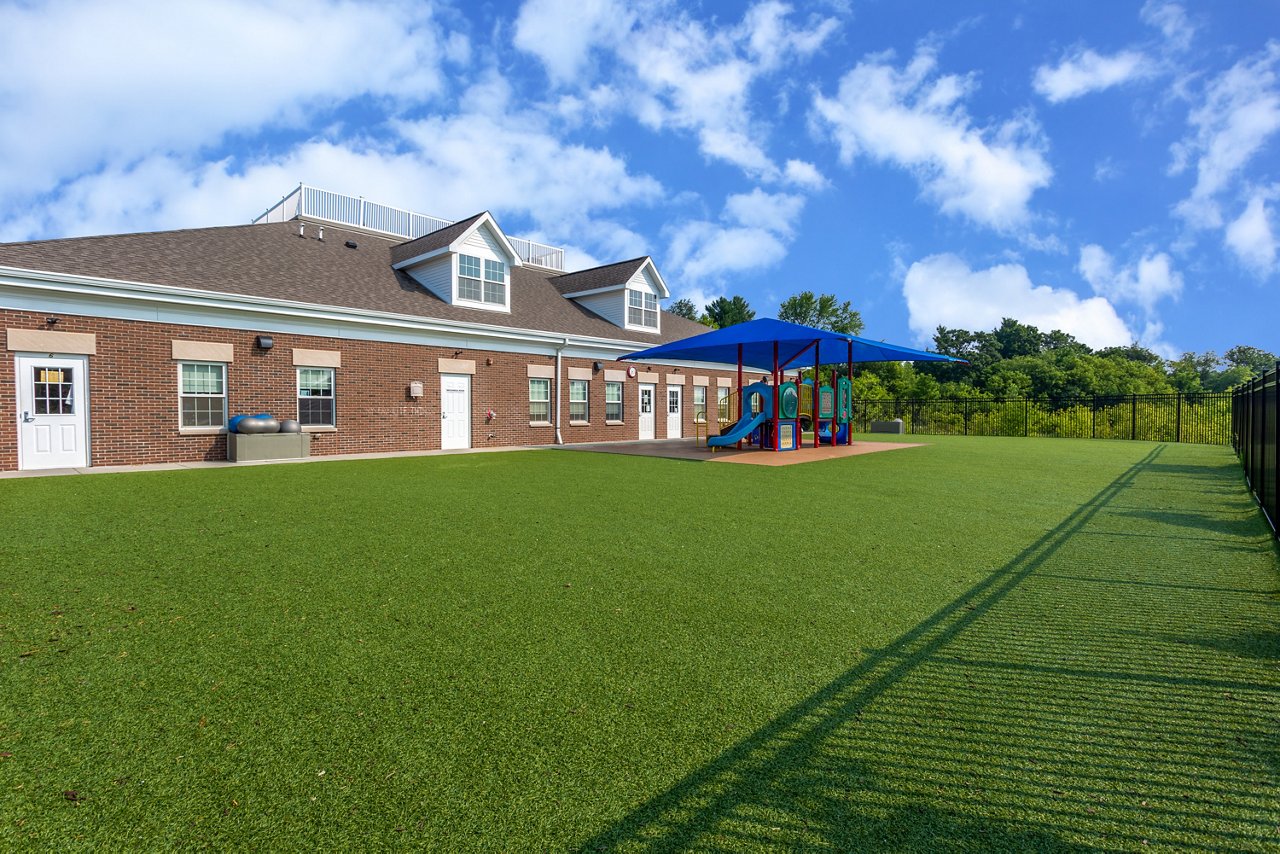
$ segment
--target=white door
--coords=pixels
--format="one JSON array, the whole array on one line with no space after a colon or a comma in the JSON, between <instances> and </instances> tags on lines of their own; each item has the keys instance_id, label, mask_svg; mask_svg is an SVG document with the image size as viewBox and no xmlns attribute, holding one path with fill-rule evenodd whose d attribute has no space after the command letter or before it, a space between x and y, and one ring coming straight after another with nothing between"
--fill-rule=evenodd
<instances>
[{"instance_id":1,"label":"white door","mask_svg":"<svg viewBox=\"0 0 1280 854\"><path fill-rule=\"evenodd\" d=\"M667 391L667 438L682 438L682 388L678 386L668 386Z\"/></svg>"},{"instance_id":2,"label":"white door","mask_svg":"<svg viewBox=\"0 0 1280 854\"><path fill-rule=\"evenodd\" d=\"M16 361L19 431L19 469L34 469L84 467L88 465L88 423L87 356L44 357L18 356Z\"/></svg>"},{"instance_id":3,"label":"white door","mask_svg":"<svg viewBox=\"0 0 1280 854\"><path fill-rule=\"evenodd\" d=\"M638 429L638 439L643 440L651 440L655 438L655 406L656 386L652 384L639 384Z\"/></svg>"},{"instance_id":4,"label":"white door","mask_svg":"<svg viewBox=\"0 0 1280 854\"><path fill-rule=\"evenodd\" d=\"M470 375L441 374L442 449L465 449L471 447L470 405Z\"/></svg>"}]
</instances>

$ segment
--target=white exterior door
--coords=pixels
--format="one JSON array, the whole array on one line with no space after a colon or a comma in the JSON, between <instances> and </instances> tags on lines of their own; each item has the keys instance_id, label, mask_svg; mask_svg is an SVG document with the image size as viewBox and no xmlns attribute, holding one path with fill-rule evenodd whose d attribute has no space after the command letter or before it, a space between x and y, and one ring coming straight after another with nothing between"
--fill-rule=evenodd
<instances>
[{"instance_id":1,"label":"white exterior door","mask_svg":"<svg viewBox=\"0 0 1280 854\"><path fill-rule=\"evenodd\" d=\"M676 386L668 386L667 391L667 438L682 438L682 387Z\"/></svg>"},{"instance_id":2,"label":"white exterior door","mask_svg":"<svg viewBox=\"0 0 1280 854\"><path fill-rule=\"evenodd\" d=\"M44 357L30 356L16 356L19 431L19 469L34 469L84 467L88 465L88 419L87 356Z\"/></svg>"},{"instance_id":3,"label":"white exterior door","mask_svg":"<svg viewBox=\"0 0 1280 854\"><path fill-rule=\"evenodd\" d=\"M442 434L441 445L442 449L466 449L471 447L471 427L470 376L458 374L442 374L441 379L441 403L442 419L441 430Z\"/></svg>"},{"instance_id":4,"label":"white exterior door","mask_svg":"<svg viewBox=\"0 0 1280 854\"><path fill-rule=\"evenodd\" d=\"M638 439L643 440L650 440L655 439L655 407L656 385L641 383L639 387L638 424Z\"/></svg>"}]
</instances>

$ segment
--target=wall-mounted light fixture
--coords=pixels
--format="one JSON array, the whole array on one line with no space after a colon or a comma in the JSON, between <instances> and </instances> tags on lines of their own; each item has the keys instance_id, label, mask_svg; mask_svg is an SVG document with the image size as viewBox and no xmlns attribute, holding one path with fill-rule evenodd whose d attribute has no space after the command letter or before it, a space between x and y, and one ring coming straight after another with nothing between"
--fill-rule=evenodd
<instances>
[{"instance_id":1,"label":"wall-mounted light fixture","mask_svg":"<svg viewBox=\"0 0 1280 854\"><path fill-rule=\"evenodd\" d=\"M593 364L593 371L597 372L601 371L603 367L603 363L600 361L595 361Z\"/></svg>"},{"instance_id":2,"label":"wall-mounted light fixture","mask_svg":"<svg viewBox=\"0 0 1280 854\"><path fill-rule=\"evenodd\" d=\"M492 357L487 357L485 362L486 366L492 366L494 363Z\"/></svg>"},{"instance_id":3,"label":"wall-mounted light fixture","mask_svg":"<svg viewBox=\"0 0 1280 854\"><path fill-rule=\"evenodd\" d=\"M408 391L409 396L416 399L423 397L423 383L419 381L414 381L409 384Z\"/></svg>"},{"instance_id":4,"label":"wall-mounted light fixture","mask_svg":"<svg viewBox=\"0 0 1280 854\"><path fill-rule=\"evenodd\" d=\"M270 350L274 346L274 342L272 336L264 335L258 335L255 339L256 346L260 349L265 350Z\"/></svg>"},{"instance_id":5,"label":"wall-mounted light fixture","mask_svg":"<svg viewBox=\"0 0 1280 854\"><path fill-rule=\"evenodd\" d=\"M46 324L51 326L56 324L59 322L59 318L55 317L46 317L45 322Z\"/></svg>"}]
</instances>

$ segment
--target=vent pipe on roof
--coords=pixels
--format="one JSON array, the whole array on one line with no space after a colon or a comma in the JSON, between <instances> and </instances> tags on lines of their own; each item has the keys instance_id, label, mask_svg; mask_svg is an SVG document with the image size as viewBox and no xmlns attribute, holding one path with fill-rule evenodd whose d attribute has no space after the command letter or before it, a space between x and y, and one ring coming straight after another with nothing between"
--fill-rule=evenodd
<instances>
[{"instance_id":1,"label":"vent pipe on roof","mask_svg":"<svg viewBox=\"0 0 1280 854\"><path fill-rule=\"evenodd\" d=\"M320 225L318 233L318 240L323 241L324 239L324 229L323 225Z\"/></svg>"},{"instance_id":2,"label":"vent pipe on roof","mask_svg":"<svg viewBox=\"0 0 1280 854\"><path fill-rule=\"evenodd\" d=\"M305 223L299 220L298 237L305 237Z\"/></svg>"}]
</instances>

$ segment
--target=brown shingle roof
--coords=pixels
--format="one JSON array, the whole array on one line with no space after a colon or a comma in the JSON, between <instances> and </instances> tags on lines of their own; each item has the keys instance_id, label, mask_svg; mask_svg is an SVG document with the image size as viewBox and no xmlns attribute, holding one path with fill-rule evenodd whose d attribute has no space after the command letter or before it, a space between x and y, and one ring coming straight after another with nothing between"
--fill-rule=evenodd
<instances>
[{"instance_id":1,"label":"brown shingle roof","mask_svg":"<svg viewBox=\"0 0 1280 854\"><path fill-rule=\"evenodd\" d=\"M680 339L707 331L702 325L663 311L661 334L624 330L562 296L553 283L558 274L529 266L511 268L511 313L494 312L449 305L391 266L397 242L326 224L324 241L316 240L317 228L308 224L305 237L298 237L298 221L275 223L0 244L0 266L131 281L203 291L277 299L523 329L633 341L646 346ZM347 239L357 242L355 250L344 246Z\"/></svg>"},{"instance_id":2,"label":"brown shingle roof","mask_svg":"<svg viewBox=\"0 0 1280 854\"><path fill-rule=\"evenodd\" d=\"M484 212L417 238L391 247L391 264L397 264L423 254L446 247L463 234L471 225L484 216Z\"/></svg>"},{"instance_id":3,"label":"brown shingle roof","mask_svg":"<svg viewBox=\"0 0 1280 854\"><path fill-rule=\"evenodd\" d=\"M568 294L616 285L624 285L649 259L648 256L556 276L550 280L561 294Z\"/></svg>"}]
</instances>

